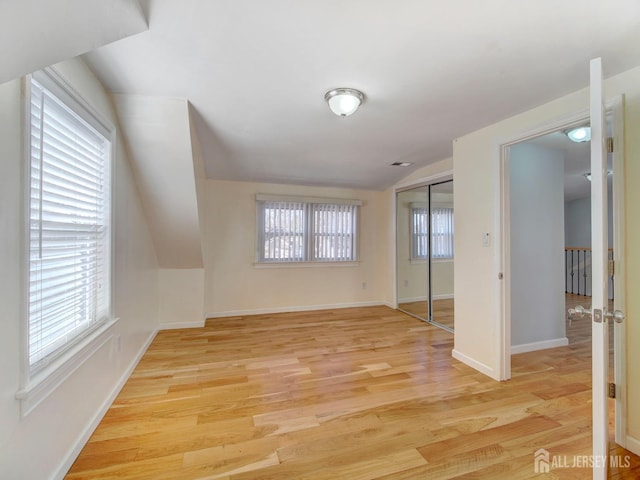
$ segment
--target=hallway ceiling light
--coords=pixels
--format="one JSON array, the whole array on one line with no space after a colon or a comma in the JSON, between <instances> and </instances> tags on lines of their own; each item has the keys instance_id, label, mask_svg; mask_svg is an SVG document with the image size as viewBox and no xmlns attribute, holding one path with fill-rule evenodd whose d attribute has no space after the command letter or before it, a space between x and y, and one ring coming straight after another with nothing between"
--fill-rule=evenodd
<instances>
[{"instance_id":1,"label":"hallway ceiling light","mask_svg":"<svg viewBox=\"0 0 640 480\"><path fill-rule=\"evenodd\" d=\"M570 140L577 143L586 142L590 141L591 137L591 132L590 127L586 126L582 126L569 130L565 132Z\"/></svg>"},{"instance_id":2,"label":"hallway ceiling light","mask_svg":"<svg viewBox=\"0 0 640 480\"><path fill-rule=\"evenodd\" d=\"M327 91L324 97L333 113L342 117L346 117L354 114L364 100L364 94L358 90L349 88L339 88Z\"/></svg>"}]
</instances>

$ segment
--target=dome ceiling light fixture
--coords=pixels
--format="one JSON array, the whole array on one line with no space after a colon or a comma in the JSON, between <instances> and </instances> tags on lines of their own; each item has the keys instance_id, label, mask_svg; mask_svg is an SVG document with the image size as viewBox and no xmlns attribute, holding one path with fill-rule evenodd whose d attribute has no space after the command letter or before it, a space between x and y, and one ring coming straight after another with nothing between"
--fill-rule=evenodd
<instances>
[{"instance_id":1,"label":"dome ceiling light fixture","mask_svg":"<svg viewBox=\"0 0 640 480\"><path fill-rule=\"evenodd\" d=\"M581 126L565 131L565 133L570 140L577 143L586 142L590 141L591 137L591 130L589 126Z\"/></svg>"},{"instance_id":2,"label":"dome ceiling light fixture","mask_svg":"<svg viewBox=\"0 0 640 480\"><path fill-rule=\"evenodd\" d=\"M358 90L350 88L336 88L326 92L324 98L332 112L341 117L346 117L352 115L364 101L364 94Z\"/></svg>"}]
</instances>

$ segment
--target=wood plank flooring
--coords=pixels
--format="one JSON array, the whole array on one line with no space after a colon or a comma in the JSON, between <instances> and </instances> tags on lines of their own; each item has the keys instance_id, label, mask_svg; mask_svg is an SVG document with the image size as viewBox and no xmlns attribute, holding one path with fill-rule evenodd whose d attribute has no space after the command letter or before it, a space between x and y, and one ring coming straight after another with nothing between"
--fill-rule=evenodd
<instances>
[{"instance_id":1,"label":"wood plank flooring","mask_svg":"<svg viewBox=\"0 0 640 480\"><path fill-rule=\"evenodd\" d=\"M205 480L312 479L522 479L535 477L533 455L539 447L565 458L590 454L590 346L588 342L513 356L512 381L498 383L451 358L454 335L385 306L209 320L204 328L160 332L68 473L67 479ZM590 470L583 468L557 468L540 478L590 478ZM640 458L630 456L630 468L611 469L611 478L640 478ZM625 451L614 450L615 454L631 455Z\"/></svg>"},{"instance_id":2,"label":"wood plank flooring","mask_svg":"<svg viewBox=\"0 0 640 480\"><path fill-rule=\"evenodd\" d=\"M433 319L436 323L451 329L454 330L454 298L442 299L433 300ZM414 302L401 303L398 307L405 312L415 315L423 319L428 318L428 305L427 301L418 301Z\"/></svg>"}]
</instances>

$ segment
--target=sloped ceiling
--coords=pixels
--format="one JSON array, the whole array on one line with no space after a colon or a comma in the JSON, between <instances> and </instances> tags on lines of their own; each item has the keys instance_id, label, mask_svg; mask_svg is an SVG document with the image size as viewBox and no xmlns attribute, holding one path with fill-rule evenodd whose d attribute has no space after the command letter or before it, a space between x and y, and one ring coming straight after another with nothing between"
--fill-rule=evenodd
<instances>
[{"instance_id":1,"label":"sloped ceiling","mask_svg":"<svg viewBox=\"0 0 640 480\"><path fill-rule=\"evenodd\" d=\"M588 59L602 56L606 77L640 64L640 2L633 0L590 1L436 0L312 0L303 2L290 0L150 0L141 2L148 15L150 31L98 49L85 57L109 90L121 93L184 98L191 102L208 178L384 189L413 171L389 166L394 161L412 161L415 169L451 155L454 138L588 85ZM345 120L332 115L323 99L324 92L335 87L356 87L366 93L365 103L357 113Z\"/></svg>"},{"instance_id":2,"label":"sloped ceiling","mask_svg":"<svg viewBox=\"0 0 640 480\"><path fill-rule=\"evenodd\" d=\"M129 151L134 160L133 164L144 208L149 221L160 268L202 268L203 264L196 187L196 175L194 169L188 101L179 99L158 98L135 95L113 95L114 102Z\"/></svg>"},{"instance_id":3,"label":"sloped ceiling","mask_svg":"<svg viewBox=\"0 0 640 480\"><path fill-rule=\"evenodd\" d=\"M66 59L71 58L109 43L146 30L147 23L137 0L0 0L0 83L11 80Z\"/></svg>"}]
</instances>

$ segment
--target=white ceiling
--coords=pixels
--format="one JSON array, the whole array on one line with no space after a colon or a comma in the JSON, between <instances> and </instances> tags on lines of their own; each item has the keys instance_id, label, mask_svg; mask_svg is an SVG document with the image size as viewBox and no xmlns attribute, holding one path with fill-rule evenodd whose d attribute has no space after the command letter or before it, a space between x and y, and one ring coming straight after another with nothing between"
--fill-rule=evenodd
<instances>
[{"instance_id":1,"label":"white ceiling","mask_svg":"<svg viewBox=\"0 0 640 480\"><path fill-rule=\"evenodd\" d=\"M139 4L136 0L48 0L0 0L0 83L11 80L66 59L70 58L147 29L147 23Z\"/></svg>"},{"instance_id":2,"label":"white ceiling","mask_svg":"<svg viewBox=\"0 0 640 480\"><path fill-rule=\"evenodd\" d=\"M253 0L149 0L141 2L149 23L149 31L100 48L86 55L86 60L109 89L118 93L187 99L192 105L196 130L209 178L385 189L410 173L412 169L388 166L395 161L415 161L414 169L451 155L452 139L588 85L588 59L602 55L606 77L640 64L640 3L636 0L538 0L532 3L509 0L394 1L386 0ZM361 89L367 97L360 110L345 120L332 115L323 99L324 92L337 86Z\"/></svg>"}]
</instances>

